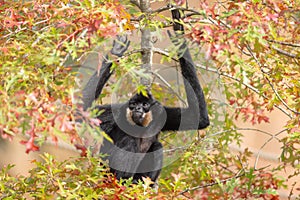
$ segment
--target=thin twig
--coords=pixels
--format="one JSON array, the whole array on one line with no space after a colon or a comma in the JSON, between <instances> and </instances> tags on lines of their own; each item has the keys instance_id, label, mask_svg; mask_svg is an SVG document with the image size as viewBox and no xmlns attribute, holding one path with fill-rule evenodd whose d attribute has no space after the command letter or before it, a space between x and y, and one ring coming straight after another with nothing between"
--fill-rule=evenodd
<instances>
[{"instance_id":1,"label":"thin twig","mask_svg":"<svg viewBox=\"0 0 300 200\"><path fill-rule=\"evenodd\" d=\"M75 31L71 34L69 35L59 43L56 47L56 49L59 49L63 44L63 43L67 41L73 37L74 37L84 29L86 28L79 28L79 29Z\"/></svg>"},{"instance_id":2,"label":"thin twig","mask_svg":"<svg viewBox=\"0 0 300 200\"><path fill-rule=\"evenodd\" d=\"M163 150L164 153L168 153L173 152L179 150L185 150L191 146L189 145L184 145L186 146L181 146L174 148L171 149L167 149Z\"/></svg>"},{"instance_id":3,"label":"thin twig","mask_svg":"<svg viewBox=\"0 0 300 200\"><path fill-rule=\"evenodd\" d=\"M166 86L171 92L173 94L177 97L178 97L179 100L183 102L181 103L184 103L185 106L187 106L186 103L186 101L175 91L174 90L168 82L159 74L155 72L151 72L153 75L163 82Z\"/></svg>"},{"instance_id":4,"label":"thin twig","mask_svg":"<svg viewBox=\"0 0 300 200\"><path fill-rule=\"evenodd\" d=\"M245 131L254 131L262 133L271 137L274 137L274 135L270 133L259 129L253 128L237 128L234 130ZM279 141L279 140L277 137L276 139Z\"/></svg>"},{"instance_id":5,"label":"thin twig","mask_svg":"<svg viewBox=\"0 0 300 200\"><path fill-rule=\"evenodd\" d=\"M176 9L184 11L191 12L195 15L201 15L201 13L193 9L191 9L187 7L186 8L179 6L171 4L167 5L156 10L150 12L153 13L158 13L168 10Z\"/></svg>"},{"instance_id":6,"label":"thin twig","mask_svg":"<svg viewBox=\"0 0 300 200\"><path fill-rule=\"evenodd\" d=\"M267 40L267 41L278 44L286 46L296 47L300 47L300 44L291 43L280 41L271 40Z\"/></svg>"},{"instance_id":7,"label":"thin twig","mask_svg":"<svg viewBox=\"0 0 300 200\"><path fill-rule=\"evenodd\" d=\"M201 185L190 188L188 188L179 193L178 195L182 195L187 192L196 190L209 187L220 184L221 183L225 183L230 180L239 178L245 175L244 169L243 169L239 171L235 176L228 178L218 181L213 182L205 185Z\"/></svg>"},{"instance_id":8,"label":"thin twig","mask_svg":"<svg viewBox=\"0 0 300 200\"><path fill-rule=\"evenodd\" d=\"M170 54L166 51L163 50L159 48L153 47L153 52L170 58L174 61L177 62L179 62L179 60L175 58L170 56Z\"/></svg>"},{"instance_id":9,"label":"thin twig","mask_svg":"<svg viewBox=\"0 0 300 200\"><path fill-rule=\"evenodd\" d=\"M270 47L275 50L279 53L286 56L297 59L299 59L300 57L295 54L288 52L284 50L278 48L273 45Z\"/></svg>"},{"instance_id":10,"label":"thin twig","mask_svg":"<svg viewBox=\"0 0 300 200\"><path fill-rule=\"evenodd\" d=\"M255 131L261 133L262 133L271 137L273 137L279 141L279 138L275 137L274 136L274 135L270 133L265 131L259 130L261 129L251 128L242 128L236 127L238 128L234 128L226 130L221 131L211 134L210 134L206 136L208 137L204 138L205 139L209 137L211 137L225 133L233 131ZM275 134L275 136L280 135L278 134L279 133Z\"/></svg>"},{"instance_id":11,"label":"thin twig","mask_svg":"<svg viewBox=\"0 0 300 200\"><path fill-rule=\"evenodd\" d=\"M276 96L285 107L289 110L296 114L300 114L300 112L299 112L295 110L294 110L287 105L287 104L281 97L277 91L274 86L271 82L267 76L266 79L271 87Z\"/></svg>"},{"instance_id":12,"label":"thin twig","mask_svg":"<svg viewBox=\"0 0 300 200\"><path fill-rule=\"evenodd\" d=\"M265 146L271 141L275 138L279 141L279 138L278 140L277 136L286 131L287 131L287 129L283 129L285 130L282 130L276 134L275 135L271 135L271 136L260 148L257 154L254 165L254 169L257 169L258 161L262 151Z\"/></svg>"}]
</instances>

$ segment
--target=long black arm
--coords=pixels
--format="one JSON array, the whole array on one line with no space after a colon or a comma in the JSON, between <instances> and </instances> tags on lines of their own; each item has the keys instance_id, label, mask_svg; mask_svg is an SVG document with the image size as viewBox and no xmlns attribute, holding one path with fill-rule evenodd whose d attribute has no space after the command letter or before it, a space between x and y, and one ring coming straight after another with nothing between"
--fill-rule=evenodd
<instances>
[{"instance_id":1,"label":"long black arm","mask_svg":"<svg viewBox=\"0 0 300 200\"><path fill-rule=\"evenodd\" d=\"M114 72L111 70L112 62L108 60L108 55L106 55L104 60L103 60L99 75L97 71L93 74L85 86L82 92L82 96L84 105L83 104L84 111L92 105L93 101L97 99L101 93L104 86L112 74ZM125 36L117 36L117 41L116 39L113 43L113 47L111 51L112 54L118 56L118 57L122 57L124 53L127 49L130 43L129 39L128 41L126 34Z\"/></svg>"},{"instance_id":2,"label":"long black arm","mask_svg":"<svg viewBox=\"0 0 300 200\"><path fill-rule=\"evenodd\" d=\"M181 52L178 53L181 70L182 75L184 79L184 84L186 92L188 104L188 108L175 108L165 107L167 115L167 120L164 127L163 127L162 131L173 130L194 130L206 128L210 124L209 120L206 103L202 89L199 82L194 64L190 53L185 40L180 47ZM178 20L180 20L180 14L179 10L175 9L171 11L174 22L173 27L177 37L182 36L184 29L182 24L178 23Z\"/></svg>"},{"instance_id":3,"label":"long black arm","mask_svg":"<svg viewBox=\"0 0 300 200\"><path fill-rule=\"evenodd\" d=\"M113 73L111 70L112 63L109 61L108 60L108 56L106 56L104 62L103 60L101 67L99 75L98 72L94 72L94 73L89 80L85 86L82 92L82 96L84 105L84 110L85 110L91 106L94 100L96 100L99 96L100 95L105 84Z\"/></svg>"}]
</instances>

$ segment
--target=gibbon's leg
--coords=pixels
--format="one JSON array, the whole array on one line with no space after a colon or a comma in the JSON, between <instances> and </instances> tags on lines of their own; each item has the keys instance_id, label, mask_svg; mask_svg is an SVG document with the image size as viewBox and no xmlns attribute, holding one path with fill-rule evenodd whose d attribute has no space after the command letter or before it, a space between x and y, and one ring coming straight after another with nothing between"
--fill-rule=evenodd
<instances>
[{"instance_id":1,"label":"gibbon's leg","mask_svg":"<svg viewBox=\"0 0 300 200\"><path fill-rule=\"evenodd\" d=\"M108 155L107 160L108 158L110 169L111 167L111 172L115 174L117 179L123 178L126 179L134 176L140 163L144 156L143 154L139 153L138 154L138 149L135 138L129 136L125 136L120 140L118 141L114 144L106 140L104 140L104 144L100 151L103 153Z\"/></svg>"},{"instance_id":2,"label":"gibbon's leg","mask_svg":"<svg viewBox=\"0 0 300 200\"><path fill-rule=\"evenodd\" d=\"M160 174L163 162L163 148L162 144L158 141L155 141L151 146L147 153L145 155L139 166L137 171L138 173L134 175L134 180L139 181L137 180L142 180L142 177L149 177L155 183L158 178L158 177Z\"/></svg>"}]
</instances>

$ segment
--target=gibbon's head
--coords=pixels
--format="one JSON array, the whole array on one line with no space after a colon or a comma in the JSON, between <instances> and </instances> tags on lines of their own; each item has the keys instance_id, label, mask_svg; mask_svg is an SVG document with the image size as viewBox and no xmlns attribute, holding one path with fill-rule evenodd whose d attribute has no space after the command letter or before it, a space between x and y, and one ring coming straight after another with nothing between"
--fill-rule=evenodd
<instances>
[{"instance_id":1,"label":"gibbon's head","mask_svg":"<svg viewBox=\"0 0 300 200\"><path fill-rule=\"evenodd\" d=\"M147 96L143 96L141 93L139 94L134 95L129 101L127 112L126 116L129 123L133 125L137 125L139 126L146 127L151 123L152 119L152 115L151 106L153 106L156 102L151 94L148 91Z\"/></svg>"}]
</instances>

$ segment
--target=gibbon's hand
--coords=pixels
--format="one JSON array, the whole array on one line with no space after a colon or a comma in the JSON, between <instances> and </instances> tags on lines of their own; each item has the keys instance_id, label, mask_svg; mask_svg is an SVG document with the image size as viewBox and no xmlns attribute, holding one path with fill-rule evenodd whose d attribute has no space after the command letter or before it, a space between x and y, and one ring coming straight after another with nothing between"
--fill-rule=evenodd
<instances>
[{"instance_id":1,"label":"gibbon's hand","mask_svg":"<svg viewBox=\"0 0 300 200\"><path fill-rule=\"evenodd\" d=\"M167 33L170 39L174 45L177 45L179 42L178 37L177 39L178 34L174 33L177 35L173 36L172 33L168 30L167 29Z\"/></svg>"},{"instance_id":2,"label":"gibbon's hand","mask_svg":"<svg viewBox=\"0 0 300 200\"><path fill-rule=\"evenodd\" d=\"M111 51L112 54L117 56L119 57L123 56L124 52L127 50L130 43L130 41L128 40L126 35L121 35L123 36L117 35L117 39L113 41L113 47Z\"/></svg>"},{"instance_id":3,"label":"gibbon's hand","mask_svg":"<svg viewBox=\"0 0 300 200\"><path fill-rule=\"evenodd\" d=\"M187 48L187 43L182 33L175 32L175 36L174 34L173 36L169 30L167 30L167 33L169 37L172 42L176 47L179 46L179 52L178 50L179 55L183 53Z\"/></svg>"},{"instance_id":4,"label":"gibbon's hand","mask_svg":"<svg viewBox=\"0 0 300 200\"><path fill-rule=\"evenodd\" d=\"M177 10L179 9L174 9L170 12L172 13L173 25L173 29L175 34L174 37L168 29L167 32L167 33L170 39L175 46L179 46L179 50L184 51L187 47L186 41L184 37L184 28L183 23L181 20L181 11Z\"/></svg>"}]
</instances>

